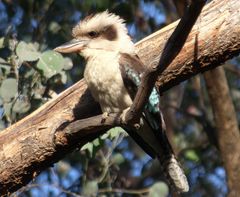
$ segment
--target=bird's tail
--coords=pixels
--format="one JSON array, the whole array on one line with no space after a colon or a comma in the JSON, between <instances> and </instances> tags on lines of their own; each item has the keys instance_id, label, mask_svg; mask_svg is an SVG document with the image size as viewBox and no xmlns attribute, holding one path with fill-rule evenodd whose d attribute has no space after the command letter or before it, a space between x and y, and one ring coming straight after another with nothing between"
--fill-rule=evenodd
<instances>
[{"instance_id":1,"label":"bird's tail","mask_svg":"<svg viewBox=\"0 0 240 197\"><path fill-rule=\"evenodd\" d=\"M165 131L164 130L160 132L162 132L162 136L157 135L157 138L163 146L159 149L155 149L157 157L160 163L164 174L172 188L181 193L190 191L189 190L189 185L187 179L183 170L174 153L166 135Z\"/></svg>"},{"instance_id":2,"label":"bird's tail","mask_svg":"<svg viewBox=\"0 0 240 197\"><path fill-rule=\"evenodd\" d=\"M179 192L188 192L189 188L188 182L183 170L180 165L176 158L172 148L170 144L166 135L164 127L158 127L158 129L153 129L153 125L149 123L148 118L144 117L144 121L143 125L139 130L133 131L128 131L128 132L144 151L148 153L152 158L158 158L159 161L161 165L162 170L169 183L172 187L175 190ZM163 124L163 119L159 120L162 121Z\"/></svg>"},{"instance_id":3,"label":"bird's tail","mask_svg":"<svg viewBox=\"0 0 240 197\"><path fill-rule=\"evenodd\" d=\"M165 158L164 157L166 156L158 157L158 158L161 164L163 172L168 181L172 188L179 192L183 193L189 191L189 187L187 179L182 168L181 168L179 163L174 155L175 154L169 155L171 157Z\"/></svg>"}]
</instances>

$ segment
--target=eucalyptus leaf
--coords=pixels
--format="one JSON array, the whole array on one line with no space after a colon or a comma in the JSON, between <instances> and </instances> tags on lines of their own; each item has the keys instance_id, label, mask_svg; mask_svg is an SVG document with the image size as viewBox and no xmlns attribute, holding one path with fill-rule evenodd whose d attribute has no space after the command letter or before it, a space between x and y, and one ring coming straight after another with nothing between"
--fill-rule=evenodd
<instances>
[{"instance_id":1,"label":"eucalyptus leaf","mask_svg":"<svg viewBox=\"0 0 240 197\"><path fill-rule=\"evenodd\" d=\"M199 157L196 152L197 151L191 150L189 150L185 152L185 156L187 159L197 162L195 161L199 161Z\"/></svg>"},{"instance_id":2,"label":"eucalyptus leaf","mask_svg":"<svg viewBox=\"0 0 240 197\"><path fill-rule=\"evenodd\" d=\"M83 195L86 196L95 196L98 191L98 182L94 180L92 181L87 181L85 185L83 187Z\"/></svg>"},{"instance_id":3,"label":"eucalyptus leaf","mask_svg":"<svg viewBox=\"0 0 240 197\"><path fill-rule=\"evenodd\" d=\"M64 84L68 83L67 82L67 74L63 71L60 72L61 78L61 82Z\"/></svg>"},{"instance_id":4,"label":"eucalyptus leaf","mask_svg":"<svg viewBox=\"0 0 240 197\"><path fill-rule=\"evenodd\" d=\"M10 73L11 69L11 67L7 65L4 65L0 63L1 72L5 74L6 75L8 75Z\"/></svg>"},{"instance_id":5,"label":"eucalyptus leaf","mask_svg":"<svg viewBox=\"0 0 240 197\"><path fill-rule=\"evenodd\" d=\"M125 161L125 159L122 154L118 153L117 153L113 155L112 159L112 163L118 164L119 165Z\"/></svg>"},{"instance_id":6,"label":"eucalyptus leaf","mask_svg":"<svg viewBox=\"0 0 240 197\"><path fill-rule=\"evenodd\" d=\"M58 162L56 166L57 171L59 174L61 178L65 177L71 169L71 164L70 166L69 162L62 160Z\"/></svg>"},{"instance_id":7,"label":"eucalyptus leaf","mask_svg":"<svg viewBox=\"0 0 240 197\"><path fill-rule=\"evenodd\" d=\"M61 27L57 22L53 21L54 22L51 22L48 29L49 29L49 31L55 34L61 29Z\"/></svg>"},{"instance_id":8,"label":"eucalyptus leaf","mask_svg":"<svg viewBox=\"0 0 240 197\"><path fill-rule=\"evenodd\" d=\"M14 98L18 91L18 89L17 80L14 78L8 78L4 80L3 81L0 88L0 96L2 97L3 101L8 102L13 98Z\"/></svg>"},{"instance_id":9,"label":"eucalyptus leaf","mask_svg":"<svg viewBox=\"0 0 240 197\"><path fill-rule=\"evenodd\" d=\"M14 51L16 49L18 42L16 39L8 39L8 48L12 51Z\"/></svg>"},{"instance_id":10,"label":"eucalyptus leaf","mask_svg":"<svg viewBox=\"0 0 240 197\"><path fill-rule=\"evenodd\" d=\"M107 139L109 137L109 133L104 133L100 138L103 140Z\"/></svg>"},{"instance_id":11,"label":"eucalyptus leaf","mask_svg":"<svg viewBox=\"0 0 240 197\"><path fill-rule=\"evenodd\" d=\"M34 85L33 89L32 87L33 90L32 95L33 93L33 98L38 99L42 99L42 95L43 95L46 89L46 87L42 85L40 81L37 81Z\"/></svg>"},{"instance_id":12,"label":"eucalyptus leaf","mask_svg":"<svg viewBox=\"0 0 240 197\"><path fill-rule=\"evenodd\" d=\"M231 90L231 94L234 100L240 100L240 93L239 89L233 88Z\"/></svg>"},{"instance_id":13,"label":"eucalyptus leaf","mask_svg":"<svg viewBox=\"0 0 240 197\"><path fill-rule=\"evenodd\" d=\"M120 133L124 132L125 134L125 131L120 127L115 127L109 130L108 131L108 132L104 134L99 138L102 140L104 140L108 138L112 140L113 139L119 135Z\"/></svg>"},{"instance_id":14,"label":"eucalyptus leaf","mask_svg":"<svg viewBox=\"0 0 240 197\"><path fill-rule=\"evenodd\" d=\"M0 106L4 105L3 104L3 101L1 97L0 98Z\"/></svg>"},{"instance_id":15,"label":"eucalyptus leaf","mask_svg":"<svg viewBox=\"0 0 240 197\"><path fill-rule=\"evenodd\" d=\"M28 112L31 106L31 105L27 98L19 98L21 99L17 99L13 106L13 111L17 113L23 113L21 114Z\"/></svg>"},{"instance_id":16,"label":"eucalyptus leaf","mask_svg":"<svg viewBox=\"0 0 240 197\"><path fill-rule=\"evenodd\" d=\"M5 124L1 119L0 121L0 131L5 129L6 128Z\"/></svg>"},{"instance_id":17,"label":"eucalyptus leaf","mask_svg":"<svg viewBox=\"0 0 240 197\"><path fill-rule=\"evenodd\" d=\"M0 70L3 71L3 72L5 75L9 74L11 70L11 66L9 65L8 65L7 61L0 57Z\"/></svg>"},{"instance_id":18,"label":"eucalyptus leaf","mask_svg":"<svg viewBox=\"0 0 240 197\"><path fill-rule=\"evenodd\" d=\"M27 43L23 41L22 41L17 45L16 52L17 55L21 61L34 61L38 60L40 56L40 52L38 52L34 44L30 43Z\"/></svg>"},{"instance_id":19,"label":"eucalyptus leaf","mask_svg":"<svg viewBox=\"0 0 240 197\"><path fill-rule=\"evenodd\" d=\"M64 70L68 70L72 69L73 65L73 63L71 59L67 57L65 58L64 59Z\"/></svg>"},{"instance_id":20,"label":"eucalyptus leaf","mask_svg":"<svg viewBox=\"0 0 240 197\"><path fill-rule=\"evenodd\" d=\"M3 107L4 111L4 115L10 117L10 116L13 117L13 115L11 113L12 107L12 103L4 103Z\"/></svg>"},{"instance_id":21,"label":"eucalyptus leaf","mask_svg":"<svg viewBox=\"0 0 240 197\"><path fill-rule=\"evenodd\" d=\"M44 76L48 78L52 77L52 76L57 74L60 73L64 66L64 59L61 54L58 53L54 51L50 50L45 52L40 56L40 58L37 64L37 68L38 68L43 71Z\"/></svg>"},{"instance_id":22,"label":"eucalyptus leaf","mask_svg":"<svg viewBox=\"0 0 240 197\"><path fill-rule=\"evenodd\" d=\"M149 195L147 196L152 197L167 197L169 193L169 189L167 185L165 184L167 183L161 182L156 182L156 183L152 185L149 191Z\"/></svg>"},{"instance_id":23,"label":"eucalyptus leaf","mask_svg":"<svg viewBox=\"0 0 240 197\"><path fill-rule=\"evenodd\" d=\"M88 143L83 146L82 146L81 150L87 150L89 153L91 157L93 153L93 145L94 147L93 143L90 142Z\"/></svg>"},{"instance_id":24,"label":"eucalyptus leaf","mask_svg":"<svg viewBox=\"0 0 240 197\"><path fill-rule=\"evenodd\" d=\"M0 40L0 49L3 48L4 48L4 37L1 37Z\"/></svg>"},{"instance_id":25,"label":"eucalyptus leaf","mask_svg":"<svg viewBox=\"0 0 240 197\"><path fill-rule=\"evenodd\" d=\"M96 138L93 142L94 147L95 146L99 146L100 145L100 141L99 138Z\"/></svg>"},{"instance_id":26,"label":"eucalyptus leaf","mask_svg":"<svg viewBox=\"0 0 240 197\"><path fill-rule=\"evenodd\" d=\"M120 127L115 127L109 130L110 136L109 134L110 139L113 139L119 135L121 133L125 131Z\"/></svg>"}]
</instances>

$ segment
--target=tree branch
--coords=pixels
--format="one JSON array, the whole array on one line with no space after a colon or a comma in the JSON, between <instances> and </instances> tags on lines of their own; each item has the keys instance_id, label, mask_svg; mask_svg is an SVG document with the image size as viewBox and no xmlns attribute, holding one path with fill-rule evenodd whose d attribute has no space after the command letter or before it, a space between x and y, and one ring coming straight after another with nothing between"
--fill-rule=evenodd
<instances>
[{"instance_id":1,"label":"tree branch","mask_svg":"<svg viewBox=\"0 0 240 197\"><path fill-rule=\"evenodd\" d=\"M2 196L14 191L26 184L43 170L62 158L68 153L75 149L77 145L82 145L87 142L102 134L108 125L107 124L97 129L91 126L81 130L71 136L65 137L60 137L62 131L71 123L77 120L93 116L100 113L99 106L93 99L90 94L84 81L82 80L66 90L31 114L15 124L0 132L0 192ZM216 0L206 5L202 12L198 21L193 28L183 48L179 54L158 79L157 85L159 86L161 92L163 92L180 82L185 80L196 74L215 67L234 56L240 53L240 19L239 14L240 4L240 0ZM137 52L144 64L149 66L153 62L158 62L162 50L165 42L176 26L176 22L142 40L136 44ZM55 136L55 143L52 136ZM54 135L55 131L59 132ZM75 135L79 137L74 138Z\"/></svg>"},{"instance_id":2,"label":"tree branch","mask_svg":"<svg viewBox=\"0 0 240 197\"><path fill-rule=\"evenodd\" d=\"M238 195L240 191L239 185L240 175L240 170L239 166L240 160L240 133L239 131L237 117L232 100L231 101L230 93L227 81L223 67L219 67L205 73L204 76L213 112L217 130L217 139L219 146L220 151L223 162L228 178L227 180L228 184L229 192L228 197L233 197Z\"/></svg>"}]
</instances>

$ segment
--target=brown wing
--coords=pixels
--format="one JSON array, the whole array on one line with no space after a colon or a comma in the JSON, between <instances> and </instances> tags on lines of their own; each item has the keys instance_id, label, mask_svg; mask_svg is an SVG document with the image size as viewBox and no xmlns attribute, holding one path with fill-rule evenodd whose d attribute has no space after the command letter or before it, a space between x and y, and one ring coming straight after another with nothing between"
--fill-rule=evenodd
<instances>
[{"instance_id":1,"label":"brown wing","mask_svg":"<svg viewBox=\"0 0 240 197\"><path fill-rule=\"evenodd\" d=\"M145 71L145 67L137 55L132 55L124 53L121 53L120 55L119 62L119 66L123 80L125 86L128 92L132 99L134 98L137 91L137 87L140 83L140 75Z\"/></svg>"}]
</instances>

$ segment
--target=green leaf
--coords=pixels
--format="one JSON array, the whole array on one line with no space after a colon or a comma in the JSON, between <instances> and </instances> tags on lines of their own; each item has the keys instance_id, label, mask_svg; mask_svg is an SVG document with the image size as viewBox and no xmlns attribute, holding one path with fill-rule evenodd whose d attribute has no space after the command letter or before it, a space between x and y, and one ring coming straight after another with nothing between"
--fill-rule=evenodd
<instances>
[{"instance_id":1,"label":"green leaf","mask_svg":"<svg viewBox=\"0 0 240 197\"><path fill-rule=\"evenodd\" d=\"M60 72L61 78L61 82L64 84L68 83L67 82L67 76L66 72L62 71Z\"/></svg>"},{"instance_id":2,"label":"green leaf","mask_svg":"<svg viewBox=\"0 0 240 197\"><path fill-rule=\"evenodd\" d=\"M61 178L65 177L69 172L71 169L71 165L67 162L63 160L59 161L56 165L57 172L58 172Z\"/></svg>"},{"instance_id":3,"label":"green leaf","mask_svg":"<svg viewBox=\"0 0 240 197\"><path fill-rule=\"evenodd\" d=\"M120 133L124 132L125 134L125 131L120 127L115 127L109 130L108 131L108 132L104 134L99 138L103 140L104 140L108 138L112 140L113 139L119 135Z\"/></svg>"},{"instance_id":4,"label":"green leaf","mask_svg":"<svg viewBox=\"0 0 240 197\"><path fill-rule=\"evenodd\" d=\"M1 70L4 70L4 74L6 75L10 73L11 69L11 66L7 64L7 63L4 59L0 57L0 66Z\"/></svg>"},{"instance_id":5,"label":"green leaf","mask_svg":"<svg viewBox=\"0 0 240 197\"><path fill-rule=\"evenodd\" d=\"M50 52L50 50L45 52L40 56L40 58L37 64L37 68L38 68L43 71L43 73L45 77L49 78L56 74L60 73L63 68L64 64L64 59L61 54L60 54L56 52L51 50Z\"/></svg>"},{"instance_id":6,"label":"green leaf","mask_svg":"<svg viewBox=\"0 0 240 197\"><path fill-rule=\"evenodd\" d=\"M17 45L16 52L17 55L21 61L34 61L38 60L40 56L40 52L38 52L34 44L30 43L27 43L23 41L22 41Z\"/></svg>"},{"instance_id":7,"label":"green leaf","mask_svg":"<svg viewBox=\"0 0 240 197\"><path fill-rule=\"evenodd\" d=\"M62 69L67 70L68 70L72 69L73 65L73 63L71 59L67 57L65 58L64 59L64 68Z\"/></svg>"},{"instance_id":8,"label":"green leaf","mask_svg":"<svg viewBox=\"0 0 240 197\"><path fill-rule=\"evenodd\" d=\"M13 106L13 111L17 113L22 113L22 114L27 112L27 110L28 112L31 106L30 101L29 103L28 99L24 98L20 99L17 99Z\"/></svg>"},{"instance_id":9,"label":"green leaf","mask_svg":"<svg viewBox=\"0 0 240 197\"><path fill-rule=\"evenodd\" d=\"M110 136L109 137L110 139L114 139L116 137L122 132L124 132L124 130L120 127L115 127L109 130Z\"/></svg>"},{"instance_id":10,"label":"green leaf","mask_svg":"<svg viewBox=\"0 0 240 197\"><path fill-rule=\"evenodd\" d=\"M37 81L34 85L32 89L33 89L32 95L33 93L33 98L38 99L42 99L42 95L43 95L46 89L45 85L44 87L43 84L39 81Z\"/></svg>"},{"instance_id":11,"label":"green leaf","mask_svg":"<svg viewBox=\"0 0 240 197\"><path fill-rule=\"evenodd\" d=\"M112 163L118 164L119 165L125 161L125 159L122 154L118 153L117 153L113 155L112 158Z\"/></svg>"},{"instance_id":12,"label":"green leaf","mask_svg":"<svg viewBox=\"0 0 240 197\"><path fill-rule=\"evenodd\" d=\"M49 29L49 31L55 34L61 29L61 26L57 23L54 21L52 22L51 22L48 29Z\"/></svg>"},{"instance_id":13,"label":"green leaf","mask_svg":"<svg viewBox=\"0 0 240 197\"><path fill-rule=\"evenodd\" d=\"M85 185L83 187L83 196L96 196L96 194L98 191L98 182L93 180L94 181L87 181Z\"/></svg>"},{"instance_id":14,"label":"green leaf","mask_svg":"<svg viewBox=\"0 0 240 197\"><path fill-rule=\"evenodd\" d=\"M100 138L103 140L107 139L109 137L109 133L104 133L106 134L103 134Z\"/></svg>"},{"instance_id":15,"label":"green leaf","mask_svg":"<svg viewBox=\"0 0 240 197\"><path fill-rule=\"evenodd\" d=\"M10 117L10 116L13 117L11 113L12 105L12 103L4 103L3 107L4 111L4 115Z\"/></svg>"},{"instance_id":16,"label":"green leaf","mask_svg":"<svg viewBox=\"0 0 240 197\"><path fill-rule=\"evenodd\" d=\"M167 197L169 193L169 189L167 185L165 184L167 183L161 182L157 182L153 185L152 185L149 191L149 195L147 196L152 197Z\"/></svg>"},{"instance_id":17,"label":"green leaf","mask_svg":"<svg viewBox=\"0 0 240 197\"><path fill-rule=\"evenodd\" d=\"M95 146L99 146L100 145L100 141L99 138L96 138L93 142L94 147Z\"/></svg>"},{"instance_id":18,"label":"green leaf","mask_svg":"<svg viewBox=\"0 0 240 197\"><path fill-rule=\"evenodd\" d=\"M4 121L0 120L0 131L5 129L6 127Z\"/></svg>"},{"instance_id":19,"label":"green leaf","mask_svg":"<svg viewBox=\"0 0 240 197\"><path fill-rule=\"evenodd\" d=\"M240 91L238 89L234 88L231 89L231 94L233 98L233 100L237 100L235 101L240 100Z\"/></svg>"},{"instance_id":20,"label":"green leaf","mask_svg":"<svg viewBox=\"0 0 240 197\"><path fill-rule=\"evenodd\" d=\"M189 150L185 152L185 157L189 160L195 161L195 162L199 161L199 157L196 152L197 151L191 150Z\"/></svg>"},{"instance_id":21,"label":"green leaf","mask_svg":"<svg viewBox=\"0 0 240 197\"><path fill-rule=\"evenodd\" d=\"M93 143L90 142L88 143L83 146L82 145L81 152L83 150L87 150L89 152L90 158L92 156L93 152Z\"/></svg>"},{"instance_id":22,"label":"green leaf","mask_svg":"<svg viewBox=\"0 0 240 197\"><path fill-rule=\"evenodd\" d=\"M0 49L3 48L4 48L4 37L1 37L0 40Z\"/></svg>"},{"instance_id":23,"label":"green leaf","mask_svg":"<svg viewBox=\"0 0 240 197\"><path fill-rule=\"evenodd\" d=\"M14 98L18 91L18 89L17 80L14 78L8 78L4 80L1 85L0 90L0 96L2 97L3 101L8 102L13 98Z\"/></svg>"}]
</instances>

